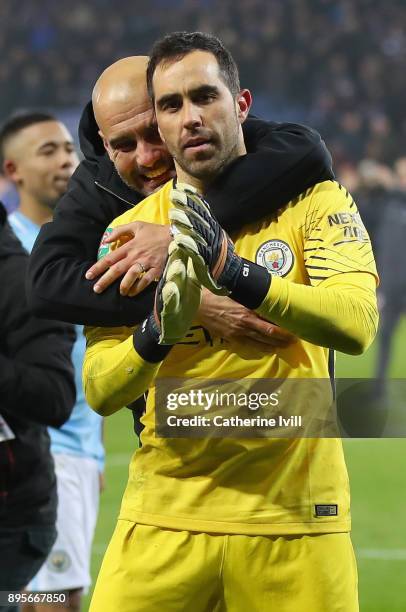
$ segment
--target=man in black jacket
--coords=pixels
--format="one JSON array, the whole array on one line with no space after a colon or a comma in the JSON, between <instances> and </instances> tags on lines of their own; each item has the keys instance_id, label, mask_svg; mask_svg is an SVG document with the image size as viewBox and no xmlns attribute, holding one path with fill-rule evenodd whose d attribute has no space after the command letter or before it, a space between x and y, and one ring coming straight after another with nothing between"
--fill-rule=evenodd
<instances>
[{"instance_id":1,"label":"man in black jacket","mask_svg":"<svg viewBox=\"0 0 406 612\"><path fill-rule=\"evenodd\" d=\"M146 90L145 77L146 58L125 58L109 67L96 84L92 104L88 104L83 113L79 129L81 148L85 157L73 176L68 190L57 206L53 223L43 226L32 253L28 279L31 306L39 316L92 325L132 325L140 322L151 309L155 287L154 283L134 298L120 295L118 276L127 271L127 256L113 266L105 287L112 282L100 296L94 290L94 283L84 277L93 262L104 230L113 219L135 205L170 177L168 154L157 136L156 124ZM244 123L244 134L248 155L236 160L211 186L207 194L218 220L230 233L248 223L266 216L315 183L332 178L331 158L319 134L301 125L269 123L251 117ZM241 306L238 311L223 319L222 327L226 340L230 329L261 343L267 343L266 336L279 334L269 322L257 329L263 322ZM138 233L134 240L133 263L143 251L145 258L151 258L151 240L144 240ZM222 303L208 305L209 313L226 312L231 306L227 298L218 298Z\"/></svg>"},{"instance_id":2,"label":"man in black jacket","mask_svg":"<svg viewBox=\"0 0 406 612\"><path fill-rule=\"evenodd\" d=\"M385 189L385 200L382 204L383 210L380 219L379 233L377 242L378 266L382 274L380 289L380 310L381 322L378 340L378 352L375 370L376 382L375 392L379 399L388 401L388 374L394 337L398 324L406 309L406 272L404 264L406 256L406 245L405 241L406 227L406 157L396 160L392 181L392 189Z\"/></svg>"},{"instance_id":3,"label":"man in black jacket","mask_svg":"<svg viewBox=\"0 0 406 612\"><path fill-rule=\"evenodd\" d=\"M46 426L60 427L69 417L75 400L75 386L70 356L75 335L71 327L60 323L36 320L30 313L26 303L24 283L28 256L8 225L5 208L0 203L0 271L3 287L0 300L0 556L0 591L18 591L25 587L44 561L55 539L56 501L56 483ZM3 609L14 611L18 608L11 603Z\"/></svg>"}]
</instances>

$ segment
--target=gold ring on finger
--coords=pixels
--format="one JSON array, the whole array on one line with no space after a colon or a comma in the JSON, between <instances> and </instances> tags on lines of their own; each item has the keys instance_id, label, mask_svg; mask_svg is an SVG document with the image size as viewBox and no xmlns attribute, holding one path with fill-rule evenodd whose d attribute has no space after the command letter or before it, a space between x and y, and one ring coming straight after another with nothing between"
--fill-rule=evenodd
<instances>
[{"instance_id":1,"label":"gold ring on finger","mask_svg":"<svg viewBox=\"0 0 406 612\"><path fill-rule=\"evenodd\" d=\"M139 267L140 267L140 271L141 275L144 275L145 274L146 270L144 266L141 262L136 262Z\"/></svg>"}]
</instances>

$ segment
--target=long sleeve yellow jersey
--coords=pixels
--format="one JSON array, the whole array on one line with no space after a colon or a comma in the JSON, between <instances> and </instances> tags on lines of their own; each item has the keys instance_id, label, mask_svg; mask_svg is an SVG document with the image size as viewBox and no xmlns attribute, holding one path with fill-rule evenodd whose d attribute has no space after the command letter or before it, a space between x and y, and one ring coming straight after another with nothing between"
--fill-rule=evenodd
<instances>
[{"instance_id":1,"label":"long sleeve yellow jersey","mask_svg":"<svg viewBox=\"0 0 406 612\"><path fill-rule=\"evenodd\" d=\"M254 379L274 380L309 379L329 380L333 377L334 349L356 354L366 349L376 332L378 318L375 291L378 280L370 242L354 202L346 190L333 180L315 186L268 218L245 227L233 237L239 255L266 267L273 276L268 294L257 311L261 316L294 332L300 340L286 348L277 348L273 355L260 355L242 343L231 345L211 335L196 321L181 343L175 345L162 363L152 364L142 359L133 348L132 328L86 328L87 350L83 373L84 388L88 402L100 413L107 415L126 405L148 390L146 412L143 418L142 445L132 458L128 483L119 517L136 522L169 528L224 533L255 534L292 534L348 531L350 527L348 479L340 440L336 438L205 437L171 438L156 435L155 417L163 397L156 392L160 384L171 379L240 381ZM170 183L114 221L112 227L137 220L168 224ZM300 393L300 402L310 403L312 394Z\"/></svg>"}]
</instances>

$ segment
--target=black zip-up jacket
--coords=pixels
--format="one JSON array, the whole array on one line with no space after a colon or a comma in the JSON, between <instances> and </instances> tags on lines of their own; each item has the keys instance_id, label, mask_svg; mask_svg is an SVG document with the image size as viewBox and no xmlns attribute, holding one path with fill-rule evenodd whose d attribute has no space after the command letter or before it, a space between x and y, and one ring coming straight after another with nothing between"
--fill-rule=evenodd
<instances>
[{"instance_id":1,"label":"black zip-up jacket","mask_svg":"<svg viewBox=\"0 0 406 612\"><path fill-rule=\"evenodd\" d=\"M118 280L100 295L93 292L94 281L85 280L85 272L94 263L102 234L111 221L142 200L144 196L132 190L123 183L106 153L95 121L92 107L90 102L83 112L79 128L80 145L85 158L72 176L67 193L62 197L55 211L54 221L42 227L31 254L27 283L30 305L37 316L84 324L107 326L132 325L140 322L150 312L153 302L154 284L135 298L120 296ZM206 196L221 225L230 232L266 216L314 184L334 177L331 166L331 157L318 133L305 126L289 123L270 123L251 117L243 125L248 154L233 161L211 186Z\"/></svg>"},{"instance_id":2,"label":"black zip-up jacket","mask_svg":"<svg viewBox=\"0 0 406 612\"><path fill-rule=\"evenodd\" d=\"M25 295L24 278L27 266L28 256L6 221L6 211L0 203L0 275L2 286L0 297L0 414L14 433L15 439L0 441L0 527L20 526L24 524L53 524L56 516L56 484L48 434L46 426L60 427L69 417L75 401L75 389L73 369L70 358L75 335L74 330L70 325L37 319L29 312Z\"/></svg>"}]
</instances>

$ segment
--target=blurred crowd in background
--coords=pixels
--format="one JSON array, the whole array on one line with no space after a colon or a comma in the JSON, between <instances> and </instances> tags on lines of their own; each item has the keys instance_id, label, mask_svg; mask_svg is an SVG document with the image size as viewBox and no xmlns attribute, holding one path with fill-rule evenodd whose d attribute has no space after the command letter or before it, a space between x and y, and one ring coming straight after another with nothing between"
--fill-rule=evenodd
<instances>
[{"instance_id":1,"label":"blurred crowd in background","mask_svg":"<svg viewBox=\"0 0 406 612\"><path fill-rule=\"evenodd\" d=\"M89 100L93 84L103 69L121 56L147 53L154 40L166 32L177 30L199 30L217 34L231 50L240 68L242 84L254 92L254 112L271 120L307 123L319 130L332 152L337 176L359 199L369 228L373 234L381 212L372 209L394 192L397 199L405 197L406 116L403 107L406 78L406 1L390 0L378 3L373 0L183 0L123 0L115 6L108 0L70 0L69 4L43 0L40 4L31 0L2 0L0 4L0 46L2 61L0 68L0 121L18 108L45 108L58 112L74 131L83 105Z\"/></svg>"}]
</instances>

